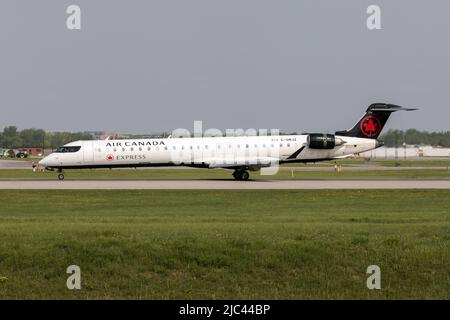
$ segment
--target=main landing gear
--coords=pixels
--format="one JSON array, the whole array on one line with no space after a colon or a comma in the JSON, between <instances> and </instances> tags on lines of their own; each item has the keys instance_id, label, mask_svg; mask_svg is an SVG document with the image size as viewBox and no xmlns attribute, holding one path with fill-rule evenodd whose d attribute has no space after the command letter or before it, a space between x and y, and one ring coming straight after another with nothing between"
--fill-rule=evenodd
<instances>
[{"instance_id":1,"label":"main landing gear","mask_svg":"<svg viewBox=\"0 0 450 320\"><path fill-rule=\"evenodd\" d=\"M233 174L234 179L237 180L248 180L249 178L249 173L247 171L243 170L235 170Z\"/></svg>"}]
</instances>

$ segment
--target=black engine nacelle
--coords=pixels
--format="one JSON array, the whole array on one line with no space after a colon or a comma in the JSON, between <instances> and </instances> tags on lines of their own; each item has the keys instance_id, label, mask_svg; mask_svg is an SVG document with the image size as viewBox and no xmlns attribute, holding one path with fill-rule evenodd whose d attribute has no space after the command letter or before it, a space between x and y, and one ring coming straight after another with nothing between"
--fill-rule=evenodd
<instances>
[{"instance_id":1,"label":"black engine nacelle","mask_svg":"<svg viewBox=\"0 0 450 320\"><path fill-rule=\"evenodd\" d=\"M309 148L314 149L332 149L336 146L336 142L335 135L331 134L326 134L312 133L314 134L309 134L307 138L307 144Z\"/></svg>"}]
</instances>

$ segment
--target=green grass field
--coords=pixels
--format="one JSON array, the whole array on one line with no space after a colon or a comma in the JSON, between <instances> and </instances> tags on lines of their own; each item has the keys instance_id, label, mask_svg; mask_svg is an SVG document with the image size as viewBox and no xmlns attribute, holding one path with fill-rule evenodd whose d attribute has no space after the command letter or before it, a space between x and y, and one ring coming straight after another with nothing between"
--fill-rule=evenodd
<instances>
[{"instance_id":1,"label":"green grass field","mask_svg":"<svg viewBox=\"0 0 450 320\"><path fill-rule=\"evenodd\" d=\"M374 170L355 171L345 170L339 173L334 172L331 167L325 171L318 170L310 171L294 171L293 174L290 170L280 169L276 175L261 175L260 172L250 172L251 179L362 179L366 178L371 179L384 179L388 178L397 179L450 179L450 170L443 169L395 170L384 171ZM66 179L165 179L232 179L232 170L220 169L151 169L147 170L125 169L84 169L82 170L66 170L65 175ZM0 179L57 179L57 172L34 172L22 169L10 170L0 170Z\"/></svg>"},{"instance_id":2,"label":"green grass field","mask_svg":"<svg viewBox=\"0 0 450 320\"><path fill-rule=\"evenodd\" d=\"M62 191L0 190L0 298L64 298L99 299L122 298L151 299L311 299L315 298L386 299L450 298L450 190L352 191L148 191ZM69 291L66 287L66 267L74 263L82 269L82 290ZM367 290L366 285L366 268L373 263L381 267L382 290Z\"/></svg>"}]
</instances>

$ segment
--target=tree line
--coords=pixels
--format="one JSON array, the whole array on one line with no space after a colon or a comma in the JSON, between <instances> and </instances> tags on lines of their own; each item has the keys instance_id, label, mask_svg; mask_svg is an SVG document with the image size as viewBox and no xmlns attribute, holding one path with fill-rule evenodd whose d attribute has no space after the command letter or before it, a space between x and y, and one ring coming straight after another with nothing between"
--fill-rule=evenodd
<instances>
[{"instance_id":1,"label":"tree line","mask_svg":"<svg viewBox=\"0 0 450 320\"><path fill-rule=\"evenodd\" d=\"M41 129L30 128L19 131L16 126L7 126L0 133L0 147L7 148L36 147L42 147L54 149L67 143L78 140L91 140L95 138L90 132L47 132ZM409 129L405 131L391 129L384 134L379 138L389 147L401 146L404 142L409 145L430 145L435 146L450 147L450 131L437 132L419 131L415 129ZM131 135L126 138L136 138L142 136ZM148 135L147 137L153 137L156 135ZM169 134L163 134L167 137ZM161 134L160 137L164 136Z\"/></svg>"},{"instance_id":2,"label":"tree line","mask_svg":"<svg viewBox=\"0 0 450 320\"><path fill-rule=\"evenodd\" d=\"M43 147L53 149L73 141L80 140L91 140L95 137L91 133L83 132L47 132L41 129L32 128L19 131L16 126L7 126L0 133L0 147L3 148L11 148L10 149L26 147Z\"/></svg>"},{"instance_id":3,"label":"tree line","mask_svg":"<svg viewBox=\"0 0 450 320\"><path fill-rule=\"evenodd\" d=\"M450 131L435 132L421 131L414 129L409 129L405 131L401 130L390 129L384 134L380 138L380 140L384 141L386 146L391 147L400 147L405 143L408 145L426 145L446 147L450 147Z\"/></svg>"}]
</instances>

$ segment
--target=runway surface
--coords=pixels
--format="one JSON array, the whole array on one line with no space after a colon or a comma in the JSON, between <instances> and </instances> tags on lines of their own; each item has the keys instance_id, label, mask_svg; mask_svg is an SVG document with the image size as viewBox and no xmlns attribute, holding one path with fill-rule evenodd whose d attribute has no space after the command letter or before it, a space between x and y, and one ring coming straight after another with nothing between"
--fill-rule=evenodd
<instances>
[{"instance_id":1,"label":"runway surface","mask_svg":"<svg viewBox=\"0 0 450 320\"><path fill-rule=\"evenodd\" d=\"M409 180L389 179L357 179L335 180L262 180L245 181L223 180L115 180L67 180L63 181L53 180L42 180L4 179L0 181L0 189L42 189L65 190L80 190L85 189L89 190L100 189L106 190L123 189L152 189L167 190L171 189L192 190L198 189L215 190L222 189L229 190L262 189L450 189L450 180L423 180L413 179Z\"/></svg>"}]
</instances>

